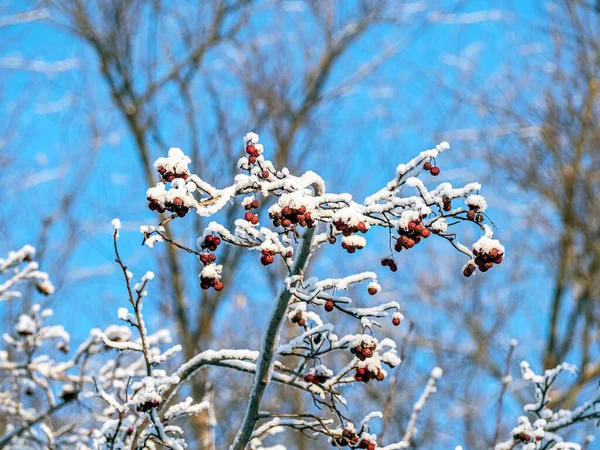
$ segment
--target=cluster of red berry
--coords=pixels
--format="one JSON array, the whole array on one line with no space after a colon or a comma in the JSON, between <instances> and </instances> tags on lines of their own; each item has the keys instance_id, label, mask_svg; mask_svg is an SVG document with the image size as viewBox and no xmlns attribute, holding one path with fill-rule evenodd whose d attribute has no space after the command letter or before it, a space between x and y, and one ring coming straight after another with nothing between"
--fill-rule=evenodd
<instances>
[{"instance_id":1,"label":"cluster of red berry","mask_svg":"<svg viewBox=\"0 0 600 450\"><path fill-rule=\"evenodd\" d=\"M372 371L367 367L357 367L354 379L358 382L368 383L370 380L375 379L378 381L383 381L385 378L385 373L379 368L377 368L377 371Z\"/></svg>"},{"instance_id":2,"label":"cluster of red berry","mask_svg":"<svg viewBox=\"0 0 600 450\"><path fill-rule=\"evenodd\" d=\"M350 238L343 237L341 247L345 250L350 254L352 254L356 252L356 250L359 250L364 248L364 244L365 242L364 238L360 237L360 240L356 239L358 236L354 237L350 237ZM345 240L349 238L349 241Z\"/></svg>"},{"instance_id":3,"label":"cluster of red berry","mask_svg":"<svg viewBox=\"0 0 600 450\"><path fill-rule=\"evenodd\" d=\"M376 350L377 344L375 341L367 342L363 341L359 345L350 348L350 352L356 356L360 361L364 361L368 358L372 357L375 350Z\"/></svg>"},{"instance_id":4,"label":"cluster of red berry","mask_svg":"<svg viewBox=\"0 0 600 450\"><path fill-rule=\"evenodd\" d=\"M156 199L148 197L147 199L149 202L149 209L152 211L156 211L161 214L165 212L166 210L165 206L164 206Z\"/></svg>"},{"instance_id":5,"label":"cluster of red berry","mask_svg":"<svg viewBox=\"0 0 600 450\"><path fill-rule=\"evenodd\" d=\"M158 407L161 403L157 400L153 400L151 401L147 401L141 404L137 405L136 409L140 412L147 412L154 408Z\"/></svg>"},{"instance_id":6,"label":"cluster of red berry","mask_svg":"<svg viewBox=\"0 0 600 450\"><path fill-rule=\"evenodd\" d=\"M385 267L388 267L392 272L396 272L398 269L397 265L394 259L389 257L388 257L381 259L381 265Z\"/></svg>"},{"instance_id":7,"label":"cluster of red berry","mask_svg":"<svg viewBox=\"0 0 600 450\"><path fill-rule=\"evenodd\" d=\"M474 248L473 252L476 257L474 260L480 271L485 272L492 268L494 264L500 264L503 259L503 253L501 253L499 249L493 248L488 252L478 252Z\"/></svg>"},{"instance_id":8,"label":"cluster of red berry","mask_svg":"<svg viewBox=\"0 0 600 450\"><path fill-rule=\"evenodd\" d=\"M188 172L178 173L174 171L168 171L165 167L160 167L156 168L159 173L161 178L166 182L171 182L177 178L182 178L180 179L186 180L190 174L186 173Z\"/></svg>"},{"instance_id":9,"label":"cluster of red berry","mask_svg":"<svg viewBox=\"0 0 600 450\"><path fill-rule=\"evenodd\" d=\"M224 285L218 278L202 276L201 272L200 285L203 290L213 288L217 291L223 291ZM207 250L214 252L222 242L220 236L206 235L200 246L202 250ZM217 258L216 255L209 253L203 253L199 258L205 267L216 262Z\"/></svg>"},{"instance_id":10,"label":"cluster of red berry","mask_svg":"<svg viewBox=\"0 0 600 450\"><path fill-rule=\"evenodd\" d=\"M262 255L260 260L262 265L265 266L272 264L274 262L274 258L275 252L271 250L264 249L260 251Z\"/></svg>"},{"instance_id":11,"label":"cluster of red berry","mask_svg":"<svg viewBox=\"0 0 600 450\"><path fill-rule=\"evenodd\" d=\"M361 449L374 450L376 449L376 443L370 441L365 439L362 439L357 447Z\"/></svg>"},{"instance_id":12,"label":"cluster of red berry","mask_svg":"<svg viewBox=\"0 0 600 450\"><path fill-rule=\"evenodd\" d=\"M245 204L244 205L245 210L247 211L244 216L245 220L253 224L254 225L258 224L259 220L258 215L253 213L251 210L259 207L260 204L258 200L256 199L255 199Z\"/></svg>"},{"instance_id":13,"label":"cluster of red berry","mask_svg":"<svg viewBox=\"0 0 600 450\"><path fill-rule=\"evenodd\" d=\"M249 163L252 164L256 163L256 159L261 154L258 150L254 145L250 144L246 146L246 153L249 155L248 160Z\"/></svg>"},{"instance_id":14,"label":"cluster of red berry","mask_svg":"<svg viewBox=\"0 0 600 450\"><path fill-rule=\"evenodd\" d=\"M421 238L428 238L431 234L430 230L421 224L421 218L417 218L417 219L409 222L406 229L399 228L400 235L397 239L394 248L396 251L401 252L402 248L409 249L420 242Z\"/></svg>"},{"instance_id":15,"label":"cluster of red berry","mask_svg":"<svg viewBox=\"0 0 600 450\"><path fill-rule=\"evenodd\" d=\"M165 206L170 211L178 215L178 217L184 217L189 211L189 207L184 205L184 200L179 197L175 197L172 202L167 202Z\"/></svg>"},{"instance_id":16,"label":"cluster of red berry","mask_svg":"<svg viewBox=\"0 0 600 450\"><path fill-rule=\"evenodd\" d=\"M469 205L469 210L466 215L467 219L471 220L475 220L479 223L483 221L484 220L482 214L479 214L479 210L478 206L474 205Z\"/></svg>"},{"instance_id":17,"label":"cluster of red berry","mask_svg":"<svg viewBox=\"0 0 600 450\"><path fill-rule=\"evenodd\" d=\"M431 175L436 176L440 174L440 168L431 164L432 163L428 161L424 163L423 168L424 170L429 171Z\"/></svg>"},{"instance_id":18,"label":"cluster of red berry","mask_svg":"<svg viewBox=\"0 0 600 450\"><path fill-rule=\"evenodd\" d=\"M514 438L526 443L534 441L532 440L539 441L543 440L543 437L540 435L536 436L535 439L529 434L525 432L519 432L513 436Z\"/></svg>"},{"instance_id":19,"label":"cluster of red berry","mask_svg":"<svg viewBox=\"0 0 600 450\"><path fill-rule=\"evenodd\" d=\"M299 327L305 327L307 324L306 320L303 316L302 312L300 311L299 311L291 318L291 322L293 323L297 323Z\"/></svg>"},{"instance_id":20,"label":"cluster of red berry","mask_svg":"<svg viewBox=\"0 0 600 450\"><path fill-rule=\"evenodd\" d=\"M451 199L447 196L444 196L442 200L443 202L443 210L447 212L451 211L452 207Z\"/></svg>"},{"instance_id":21,"label":"cluster of red berry","mask_svg":"<svg viewBox=\"0 0 600 450\"><path fill-rule=\"evenodd\" d=\"M347 237L360 232L364 234L369 230L367 226L362 220L355 225L351 225L346 221L340 218L333 222L334 225L337 230L342 232L343 236Z\"/></svg>"},{"instance_id":22,"label":"cluster of red berry","mask_svg":"<svg viewBox=\"0 0 600 450\"><path fill-rule=\"evenodd\" d=\"M167 210L176 214L180 217L184 217L188 213L190 208L184 205L184 201L180 197L176 197L172 200L162 205L157 199L148 197L149 205L149 210L160 212L158 213L163 213Z\"/></svg>"},{"instance_id":23,"label":"cluster of red berry","mask_svg":"<svg viewBox=\"0 0 600 450\"><path fill-rule=\"evenodd\" d=\"M317 373L313 374L309 373L309 374L305 375L304 380L309 383L316 384L320 384L325 383L328 379L328 378L325 374L321 373Z\"/></svg>"},{"instance_id":24,"label":"cluster of red berry","mask_svg":"<svg viewBox=\"0 0 600 450\"><path fill-rule=\"evenodd\" d=\"M332 445L338 447L342 447L354 445L358 443L359 439L358 435L356 434L354 430L349 429L345 428L342 432L342 436L332 439Z\"/></svg>"},{"instance_id":25,"label":"cluster of red berry","mask_svg":"<svg viewBox=\"0 0 600 450\"><path fill-rule=\"evenodd\" d=\"M311 217L311 213L307 210L306 206L303 205L296 209L286 206L281 209L281 212L271 212L269 216L273 221L274 226L281 226L288 228L293 225L298 224L303 227L313 228L315 224L315 220Z\"/></svg>"},{"instance_id":26,"label":"cluster of red berry","mask_svg":"<svg viewBox=\"0 0 600 450\"><path fill-rule=\"evenodd\" d=\"M210 277L201 277L200 284L200 285L203 290L207 290L211 288L211 287L215 289L215 291L222 291L224 287L224 284L219 280L215 278Z\"/></svg>"},{"instance_id":27,"label":"cluster of red berry","mask_svg":"<svg viewBox=\"0 0 600 450\"><path fill-rule=\"evenodd\" d=\"M219 246L221 242L221 238L219 236L207 235L201 245L202 250L203 249L207 249L210 251L216 251L217 247Z\"/></svg>"},{"instance_id":28,"label":"cluster of red berry","mask_svg":"<svg viewBox=\"0 0 600 450\"><path fill-rule=\"evenodd\" d=\"M215 255L211 253L202 253L199 258L202 263L206 266L210 264L215 262L217 258L216 255Z\"/></svg>"}]
</instances>

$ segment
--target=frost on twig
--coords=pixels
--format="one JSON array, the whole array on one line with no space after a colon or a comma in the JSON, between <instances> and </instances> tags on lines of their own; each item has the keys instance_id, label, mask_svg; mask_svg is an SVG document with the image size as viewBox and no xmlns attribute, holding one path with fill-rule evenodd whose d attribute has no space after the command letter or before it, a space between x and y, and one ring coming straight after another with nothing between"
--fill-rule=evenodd
<instances>
[{"instance_id":1,"label":"frost on twig","mask_svg":"<svg viewBox=\"0 0 600 450\"><path fill-rule=\"evenodd\" d=\"M26 245L17 251L13 251L9 252L6 258L0 258L0 277L4 277L4 280L0 282L0 301L20 297L20 291L15 289L18 284L27 281L33 282L37 290L44 295L51 295L54 291L54 286L50 281L47 273L38 270L39 266L37 262L33 260L35 253L35 248L29 245Z\"/></svg>"},{"instance_id":2,"label":"frost on twig","mask_svg":"<svg viewBox=\"0 0 600 450\"><path fill-rule=\"evenodd\" d=\"M206 350L168 372L170 362L179 361L181 346L172 344L168 331L150 332L144 317L144 305L155 277L151 271L138 278L126 266L117 246L121 220L112 220L115 260L122 272L126 302L120 305L116 315L121 324L92 330L88 339L73 352L69 348L69 335L59 326L45 325L51 314L37 307L17 320L13 333L4 335L4 342L11 347L11 355L0 354L0 370L7 371L10 382L27 388L46 405L41 412L30 409L18 394L0 398L0 407L11 415L10 430L0 438L0 447L9 444L23 448L43 435L44 442L57 447L132 450L167 448L174 450L189 448L181 422L184 417L212 409L207 399L181 398L185 382L207 365L255 377L241 425L230 449L284 449L269 442L284 430L295 430L313 437L322 437L337 447L393 450L409 447L417 431L418 418L443 371L436 367L414 407L402 441L385 446L371 430L371 422L383 418L377 411L356 422L344 394L349 387L385 381L389 369L401 364L394 340L378 337L378 329L388 321L398 327L404 318L399 301L376 303L368 299L384 290L374 266L336 278L311 273L310 260L316 248L338 245L350 255L359 253L370 243L367 237L381 231L389 236L390 247L382 250L382 266L396 272L396 260L426 239L442 238L466 256L464 276L488 271L503 260L505 249L495 238L484 214L488 207L477 182L457 188L446 182L430 188L417 177L424 171L438 177L441 171L437 158L450 147L445 142L398 166L391 181L361 202L348 193L329 192L320 176L310 171L297 176L270 161L256 133L248 133L243 140L245 155L236 163L241 172L227 185L215 187L190 170L191 159L175 147L154 163L160 182L146 191L149 209L169 215L157 224L140 226L146 246L171 245L198 258L202 265L198 278L201 289L225 290L227 265L219 259L219 248L226 244L257 252L260 265L280 264L286 269L262 336L260 350L240 349ZM210 220L193 247L174 240L165 231L165 225L193 212L207 218L232 205L239 208L239 216L231 228ZM32 250L27 247L0 261L0 273L8 274L9 280L0 286L0 299L19 281L29 279L50 289L47 278L31 260ZM304 410L292 413L260 410L265 390L272 381L309 397L319 414ZM82 424L57 432L51 420L67 404L82 401L94 412ZM481 237L470 246L460 243L453 228L462 222L480 229ZM44 345L55 340L66 361L58 361L43 353ZM279 333L286 319L297 328L297 334L285 342ZM354 329L340 330L336 323L341 316L354 320Z\"/></svg>"},{"instance_id":3,"label":"frost on twig","mask_svg":"<svg viewBox=\"0 0 600 450\"><path fill-rule=\"evenodd\" d=\"M337 279L307 276L311 253L319 246L338 244L350 255L359 252L368 245L367 236L381 229L388 234L393 245L382 259L382 265L396 272L396 254L408 251L430 236L440 236L468 257L462 273L469 277L477 271L485 272L503 260L505 249L493 236L492 228L485 223L488 204L479 193L481 186L475 182L457 188L446 182L430 189L418 177L423 170L437 177L441 171L436 159L450 147L446 142L421 153L407 163L398 165L394 178L382 188L362 201L357 201L348 193L329 193L322 179L314 171L295 176L286 168L277 168L269 158L256 133L248 133L242 141L246 155L237 161L240 171L231 184L219 188L211 185L193 172L190 158L180 149L174 148L154 163L161 182L146 191L150 210L171 214L157 226L145 226L140 229L147 245L163 242L195 255L204 266L199 275L201 289L225 290L223 274L228 268L218 262L218 250L221 245L232 245L259 252L259 262L267 267L278 260L287 268L287 276L280 287L268 327L264 333L259 354L232 354L232 359L221 353L210 356L205 352L186 364L182 380L186 379L200 368L211 363L253 373L255 377L246 413L231 449L242 450L255 437L254 430L260 429L258 413L265 386L271 381L285 383L308 392L319 408L328 410L340 419L343 428L348 420L338 407L347 403L339 388L351 384L385 380L386 368L400 364L393 342L387 339L379 342L373 333L386 317L392 316L392 324L399 326L403 318L398 301L369 305L359 300L361 285L368 295L377 295L382 289L375 272L367 271ZM166 223L194 212L204 217L211 216L233 203L239 205L240 215L231 229L212 220L197 239L197 250L170 239L161 227ZM481 230L483 236L470 247L461 243L451 228L462 222L471 223ZM361 329L358 333L338 335L332 320L338 314L354 318ZM304 430L308 427L331 438L330 427L305 421L295 422L289 418L284 427ZM285 343L279 342L279 334L284 318L299 327L298 336ZM334 352L346 352L350 360L342 367L336 368L323 366L322 360ZM294 357L296 362L292 366L283 365L279 356ZM415 427L413 422L409 428L410 432L399 445L407 446ZM367 446L374 438L366 436L354 444ZM426 395L434 390L431 380ZM267 205L267 212L261 212L261 205Z\"/></svg>"},{"instance_id":4,"label":"frost on twig","mask_svg":"<svg viewBox=\"0 0 600 450\"><path fill-rule=\"evenodd\" d=\"M553 369L546 370L541 374L536 374L531 368L528 362L522 361L521 366L522 377L524 381L533 386L535 394L535 403L526 404L523 409L526 414L518 418L518 424L511 432L511 438L496 445L494 450L508 450L518 448L525 450L578 450L582 448L579 444L566 441L561 434L568 428L576 424L592 420L598 421L600 417L600 390L597 389L592 398L571 410L560 409L556 411L552 409L550 395L559 376L565 372L575 373L577 370L575 366L567 363L563 363Z\"/></svg>"}]
</instances>

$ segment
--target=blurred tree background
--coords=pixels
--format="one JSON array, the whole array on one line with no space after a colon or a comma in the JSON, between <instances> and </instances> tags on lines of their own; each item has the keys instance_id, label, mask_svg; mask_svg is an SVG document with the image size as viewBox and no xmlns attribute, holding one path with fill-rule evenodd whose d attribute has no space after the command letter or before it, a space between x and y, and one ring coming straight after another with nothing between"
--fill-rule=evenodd
<instances>
[{"instance_id":1,"label":"blurred tree background","mask_svg":"<svg viewBox=\"0 0 600 450\"><path fill-rule=\"evenodd\" d=\"M135 271L156 270L162 291L147 302L156 312L153 326L170 328L186 359L209 347L258 346L260 324L269 310L278 268L264 269L256 259L227 246L220 257L228 269L223 292L202 292L198 286L199 262L169 245L153 251L141 246L140 226L161 220L146 208L145 190L157 182L152 162L174 145L187 151L197 174L218 186L234 175L243 150L241 137L248 131L257 131L276 164L299 170L316 169L330 182L360 198L391 177L397 164L440 140L449 140L454 150L439 161L442 180L480 179L507 252L506 264L491 273L465 281L459 271L464 261L450 249L436 252L427 246L397 256L400 272L381 275L385 296L399 301L409 322L388 334L405 345L406 357L394 383L356 389L365 411L387 402L386 438L398 437L432 366L440 365L447 373L424 417L414 448L487 448L513 427L516 403L524 398L517 380L509 385L505 408L498 413L498 400L511 339L519 340L508 371L518 380L518 362L525 357L541 370L566 360L581 368L566 390L554 393L552 401L570 407L599 381L600 161L599 151L600 15L595 1L357 0L211 0L201 1L119 0L49 0L0 2L0 169L2 254L27 242L36 246L42 267L50 273L58 288L51 304L76 341L90 327L101 327L114 320L122 289L111 251L110 219L121 217L124 253ZM199 450L230 441L241 418L251 379L213 370L197 374L190 388L196 397L215 397L216 428L209 413L193 418ZM207 223L198 217L171 224L168 234L192 247ZM33 302L47 302L32 291L24 299L0 304L4 326ZM387 236L350 260L357 267L389 255ZM312 408L301 398L282 398L272 385L268 401L282 409ZM321 256L317 265L335 277L352 271L338 265L334 254ZM290 435L290 448L309 449L318 444ZM243 212L234 210L221 220L232 222Z\"/></svg>"}]
</instances>

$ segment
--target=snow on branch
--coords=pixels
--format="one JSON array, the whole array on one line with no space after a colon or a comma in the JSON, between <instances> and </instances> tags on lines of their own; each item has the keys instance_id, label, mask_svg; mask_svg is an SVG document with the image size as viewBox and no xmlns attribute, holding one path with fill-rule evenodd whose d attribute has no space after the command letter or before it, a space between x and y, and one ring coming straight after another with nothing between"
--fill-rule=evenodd
<instances>
[{"instance_id":1,"label":"snow on branch","mask_svg":"<svg viewBox=\"0 0 600 450\"><path fill-rule=\"evenodd\" d=\"M146 192L150 210L171 214L157 226L144 226L140 229L147 245L163 242L195 255L204 266L199 275L201 289L225 290L223 274L228 268L217 263L220 245L232 245L260 252L259 261L264 267L280 261L288 272L282 283L258 353L241 350L232 353L204 352L182 366L178 373L183 381L205 365L217 365L254 373L255 379L245 415L231 449L242 450L257 436L253 430L260 429L259 408L265 388L271 380L305 388L319 406L339 415L338 405L347 403L337 388L348 384L385 380L387 372L384 366L393 367L400 363L394 346L385 340L380 343L373 334L374 328L382 326L380 320L390 316L397 327L403 318L398 301L366 306L359 293L361 284L371 297L382 290L376 272L368 271L338 279L308 277L310 256L317 247L339 243L348 254L360 252L368 243L366 236L379 228L389 235L396 253L407 251L432 235L447 241L468 257L462 272L467 277L478 271L485 272L503 260L505 249L493 237L492 228L486 224L487 201L479 194L480 183L471 183L457 188L446 182L430 189L418 177L423 170L436 177L442 173L436 159L450 147L444 142L397 167L395 177L382 188L361 202L354 199L350 193L329 193L322 179L311 170L296 176L286 168L277 168L269 158L256 133L248 133L242 141L246 155L237 161L240 172L229 185L217 188L193 173L190 160L181 149L174 148L154 163L161 181ZM240 215L231 229L212 220L197 241L197 250L168 238L162 227L168 222L184 217L193 211L204 217L211 216L232 204L240 205ZM461 243L450 228L462 223L471 223L481 231L482 237L469 247ZM406 448L416 429L415 423L422 405L435 388L441 369L434 373L409 425L408 433L397 448ZM332 319L338 313L357 319L359 333L337 337ZM287 427L301 429L311 428L331 437L329 428L309 420L296 418L285 422ZM320 363L321 359L333 352L346 352L350 358L346 365L335 370ZM280 330L285 319L299 327L299 335L286 343L280 343ZM397 271L396 256L389 254L382 257L381 266ZM297 361L294 367L286 367L279 361L278 356L293 356ZM375 438L358 436L357 444L366 449Z\"/></svg>"},{"instance_id":2,"label":"snow on branch","mask_svg":"<svg viewBox=\"0 0 600 450\"><path fill-rule=\"evenodd\" d=\"M19 396L0 397L0 408L11 413L11 428L0 440L0 448L8 444L22 449L39 436L56 447L65 442L80 449L142 450L156 446L176 450L189 448L179 419L213 408L207 399L180 398L183 385L204 367L235 371L254 378L243 418L229 449L282 449L281 445L264 446L287 429L327 439L332 445L371 450L409 448L417 432L417 420L443 371L436 367L414 407L402 441L384 446L370 430L370 422L384 417L376 411L353 423L344 390L362 383L380 383L388 377L388 371L401 363L393 340L376 337L385 320L398 327L404 318L399 301L376 303L370 300L384 289L374 268L334 279L314 273L310 265L312 253L319 247L338 245L350 255L360 253L369 243L368 236L384 232L393 245L382 251L381 265L395 273L397 259L426 239L442 238L466 256L464 276L487 271L502 261L505 251L486 222L488 206L477 182L458 187L445 182L430 188L417 177L424 171L438 177L442 171L436 159L450 147L444 142L397 167L392 180L361 202L348 193L328 192L322 178L311 170L297 176L270 161L256 133L248 133L243 140L245 155L236 162L240 172L230 183L217 188L191 171L191 159L176 147L154 162L160 181L145 192L150 210L168 214L159 224L140 226L145 246L168 245L194 256L203 264L197 279L202 290L224 291L227 265L219 260L219 248L225 244L258 252L258 263L264 266L279 263L285 270L258 349L208 349L181 364L180 345L173 345L167 329L149 333L142 309L155 278L151 271L137 279L120 256L118 243L121 220L112 220L115 260L122 272L127 304L119 307L116 315L122 324L94 330L75 352L70 352L68 335L62 327L45 323L52 313L37 307L18 318L13 332L4 334L4 342L12 351L0 354L0 369L17 379L47 406L41 413L27 409ZM0 286L0 299L19 295L11 289L21 281L30 280L49 295L53 291L47 277L32 260L34 250L28 246L0 261L0 274L9 278ZM164 230L167 223L185 218L191 211L208 218L228 207L239 208L239 216L230 228L213 220L196 239L195 246L173 240ZM267 387L271 381L298 391L310 399L320 413L261 411L261 404ZM52 430L50 418L70 402L84 402L94 412L86 425L62 434ZM482 236L469 246L460 242L454 228L460 224L473 225ZM590 415L593 404L575 412L576 416L556 418L547 432L555 433L565 423ZM297 334L285 342L280 332L286 319L297 328ZM45 349L51 341L67 360L58 363ZM341 316L352 320L355 328L341 331L336 323ZM546 403L542 400L531 408L545 412ZM180 367L167 370L177 360Z\"/></svg>"},{"instance_id":3,"label":"snow on branch","mask_svg":"<svg viewBox=\"0 0 600 450\"><path fill-rule=\"evenodd\" d=\"M494 446L494 450L508 450L518 448L525 450L538 450L542 449L561 450L578 450L582 448L579 444L567 441L560 435L564 430L574 425L591 420L599 421L600 417L600 389L596 389L591 399L572 410L561 409L557 411L552 410L550 392L555 389L554 385L560 375L566 372L571 373L577 372L576 367L565 362L555 368L546 370L541 374L536 374L531 368L528 362L524 361L521 364L522 379L534 388L536 402L524 405L523 409L526 415L520 416L517 421L518 425L511 430L511 438Z\"/></svg>"}]
</instances>

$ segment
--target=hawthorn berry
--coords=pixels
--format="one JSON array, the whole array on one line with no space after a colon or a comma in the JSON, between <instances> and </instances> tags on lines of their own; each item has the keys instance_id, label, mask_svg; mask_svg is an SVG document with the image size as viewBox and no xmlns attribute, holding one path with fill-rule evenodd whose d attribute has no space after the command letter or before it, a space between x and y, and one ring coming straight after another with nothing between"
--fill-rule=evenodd
<instances>
[{"instance_id":1,"label":"hawthorn berry","mask_svg":"<svg viewBox=\"0 0 600 450\"><path fill-rule=\"evenodd\" d=\"M206 235L201 245L202 250L203 249L207 249L211 251L215 251L220 244L222 239L218 236Z\"/></svg>"},{"instance_id":2,"label":"hawthorn berry","mask_svg":"<svg viewBox=\"0 0 600 450\"><path fill-rule=\"evenodd\" d=\"M443 210L447 212L451 211L452 207L451 200L449 197L445 196L443 198Z\"/></svg>"},{"instance_id":3,"label":"hawthorn berry","mask_svg":"<svg viewBox=\"0 0 600 450\"><path fill-rule=\"evenodd\" d=\"M314 227L315 222L310 211L308 211L305 205L302 205L298 208L292 208L289 206L284 206L280 212L270 212L270 217L273 221L274 226L278 226L282 225L285 229L297 224L301 226L310 228Z\"/></svg>"},{"instance_id":4,"label":"hawthorn berry","mask_svg":"<svg viewBox=\"0 0 600 450\"><path fill-rule=\"evenodd\" d=\"M398 268L397 267L396 263L393 259L388 257L389 258L383 258L381 261L381 265L385 267L387 266L392 272L396 272ZM402 247L397 248L397 243L395 247L397 251L401 251Z\"/></svg>"},{"instance_id":5,"label":"hawthorn berry","mask_svg":"<svg viewBox=\"0 0 600 450\"><path fill-rule=\"evenodd\" d=\"M265 266L272 264L274 261L274 259L272 255L270 254L266 254L261 257L261 263Z\"/></svg>"}]
</instances>

